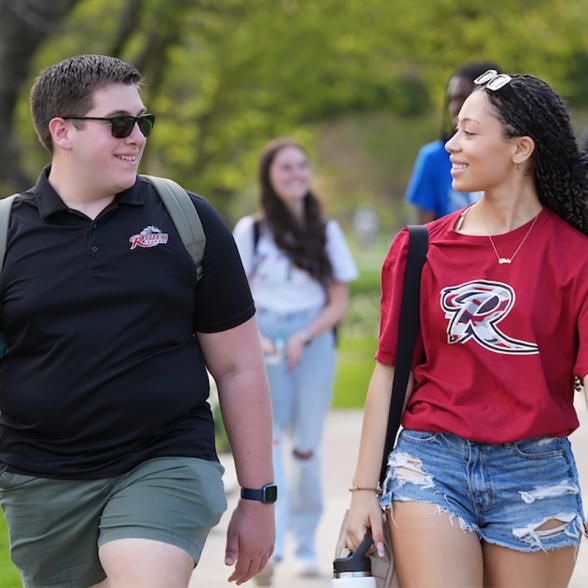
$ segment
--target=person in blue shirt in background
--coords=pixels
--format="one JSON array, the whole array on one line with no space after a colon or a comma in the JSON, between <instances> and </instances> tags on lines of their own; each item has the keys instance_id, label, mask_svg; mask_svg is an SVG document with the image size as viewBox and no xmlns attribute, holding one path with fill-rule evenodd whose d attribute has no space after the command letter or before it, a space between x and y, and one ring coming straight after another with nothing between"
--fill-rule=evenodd
<instances>
[{"instance_id":1,"label":"person in blue shirt in background","mask_svg":"<svg viewBox=\"0 0 588 588\"><path fill-rule=\"evenodd\" d=\"M492 62L473 62L465 64L455 71L449 80L444 102L441 135L439 139L422 147L416 160L405 198L408 203L415 207L418 224L424 224L470 205L480 198L481 193L463 193L453 190L451 183L449 154L445 149L445 143L453 136L458 114L464 102L473 90L474 86L473 81L488 69L493 69L500 73L500 68Z\"/></svg>"}]
</instances>

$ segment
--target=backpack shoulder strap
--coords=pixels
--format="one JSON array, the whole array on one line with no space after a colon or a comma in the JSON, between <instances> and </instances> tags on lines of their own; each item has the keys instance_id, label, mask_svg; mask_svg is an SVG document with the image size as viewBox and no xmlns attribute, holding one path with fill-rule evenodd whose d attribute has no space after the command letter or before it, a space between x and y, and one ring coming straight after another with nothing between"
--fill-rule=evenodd
<instances>
[{"instance_id":1,"label":"backpack shoulder strap","mask_svg":"<svg viewBox=\"0 0 588 588\"><path fill-rule=\"evenodd\" d=\"M3 267L7 244L8 230L9 222L13 203L18 193L0 200L0 272Z\"/></svg>"},{"instance_id":2,"label":"backpack shoulder strap","mask_svg":"<svg viewBox=\"0 0 588 588\"><path fill-rule=\"evenodd\" d=\"M170 179L146 175L140 176L151 183L156 189L179 234L182 241L194 262L197 274L197 282L202 278L202 263L206 241L206 237L198 214L187 192L178 184Z\"/></svg>"},{"instance_id":3,"label":"backpack shoulder strap","mask_svg":"<svg viewBox=\"0 0 588 588\"><path fill-rule=\"evenodd\" d=\"M261 227L261 220L257 219L255 219L252 226L253 230L253 254L254 256L257 252L258 245L260 237Z\"/></svg>"}]
</instances>

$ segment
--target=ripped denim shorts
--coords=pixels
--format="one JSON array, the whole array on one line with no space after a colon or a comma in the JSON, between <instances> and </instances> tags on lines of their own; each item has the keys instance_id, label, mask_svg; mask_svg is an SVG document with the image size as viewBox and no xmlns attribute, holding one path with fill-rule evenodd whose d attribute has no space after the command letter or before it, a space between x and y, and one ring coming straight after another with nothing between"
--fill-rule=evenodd
<instances>
[{"instance_id":1,"label":"ripped denim shorts","mask_svg":"<svg viewBox=\"0 0 588 588\"><path fill-rule=\"evenodd\" d=\"M396 447L390 454L381 503L383 508L391 508L392 501L412 501L433 504L437 514L449 514L452 522L457 521L464 531L476 533L482 541L525 552L554 550L572 545L579 545L583 530L584 517L578 475L569 440L564 437L538 437L517 442L495 445L473 442L449 433L434 433L403 429L400 434Z\"/></svg>"}]
</instances>

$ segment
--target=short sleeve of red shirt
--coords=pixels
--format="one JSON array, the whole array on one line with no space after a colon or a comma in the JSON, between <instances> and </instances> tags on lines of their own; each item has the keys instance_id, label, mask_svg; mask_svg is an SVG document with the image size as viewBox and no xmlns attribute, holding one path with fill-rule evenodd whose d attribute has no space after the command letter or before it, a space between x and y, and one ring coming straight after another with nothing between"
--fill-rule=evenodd
<instances>
[{"instance_id":1,"label":"short sleeve of red shirt","mask_svg":"<svg viewBox=\"0 0 588 588\"><path fill-rule=\"evenodd\" d=\"M588 374L588 293L587 291L578 320L578 335L579 345L577 359L574 368L574 374L582 379Z\"/></svg>"},{"instance_id":2,"label":"short sleeve of red shirt","mask_svg":"<svg viewBox=\"0 0 588 588\"><path fill-rule=\"evenodd\" d=\"M395 365L396 356L398 324L399 320L408 250L408 242L409 234L406 226L397 235L392 243L384 262L382 269L381 277L380 327L378 348L375 358L378 362L389 365Z\"/></svg>"}]
</instances>

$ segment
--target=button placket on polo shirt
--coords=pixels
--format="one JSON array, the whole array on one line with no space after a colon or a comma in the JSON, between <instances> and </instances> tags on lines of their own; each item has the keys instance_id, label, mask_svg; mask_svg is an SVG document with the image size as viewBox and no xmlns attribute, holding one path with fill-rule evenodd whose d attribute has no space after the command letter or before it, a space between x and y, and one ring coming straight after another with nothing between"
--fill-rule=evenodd
<instances>
[{"instance_id":1,"label":"button placket on polo shirt","mask_svg":"<svg viewBox=\"0 0 588 588\"><path fill-rule=\"evenodd\" d=\"M99 256L103 248L98 235L98 231L101 223L95 219L96 220L91 221L88 230L88 249L90 258L89 271L95 271L102 268L102 263Z\"/></svg>"}]
</instances>

